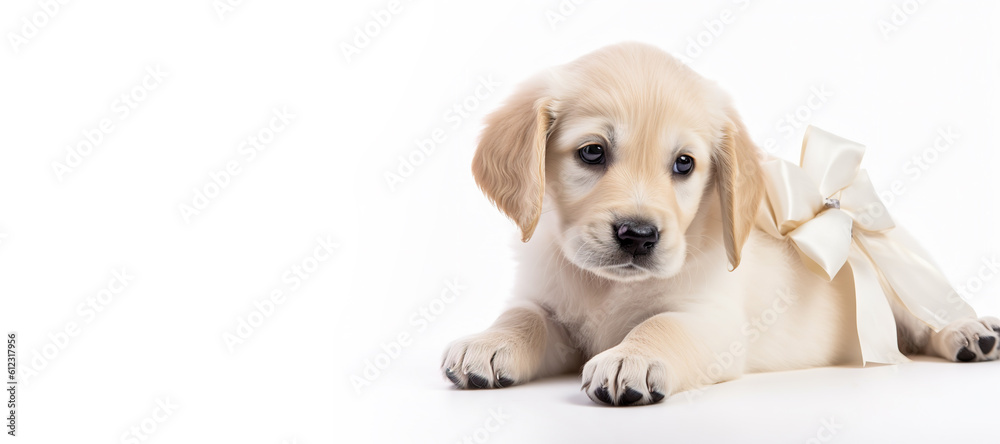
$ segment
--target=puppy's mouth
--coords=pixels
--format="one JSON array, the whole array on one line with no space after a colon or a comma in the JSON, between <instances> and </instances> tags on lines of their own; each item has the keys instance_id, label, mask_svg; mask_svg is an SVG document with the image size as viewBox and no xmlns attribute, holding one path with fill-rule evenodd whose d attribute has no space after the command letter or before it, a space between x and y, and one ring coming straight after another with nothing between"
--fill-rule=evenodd
<instances>
[{"instance_id":1,"label":"puppy's mouth","mask_svg":"<svg viewBox=\"0 0 1000 444\"><path fill-rule=\"evenodd\" d=\"M648 260L636 260L644 258L628 258L622 262L609 265L598 266L590 269L593 273L617 280L640 280L656 274L651 267Z\"/></svg>"},{"instance_id":2,"label":"puppy's mouth","mask_svg":"<svg viewBox=\"0 0 1000 444\"><path fill-rule=\"evenodd\" d=\"M679 244L675 241L667 241L657 245L650 251L640 254L625 251L616 243L610 240L583 236L578 243L563 244L563 254L576 266L603 278L620 282L635 282L655 277L668 278L678 271L683 262L683 243Z\"/></svg>"},{"instance_id":3,"label":"puppy's mouth","mask_svg":"<svg viewBox=\"0 0 1000 444\"><path fill-rule=\"evenodd\" d=\"M636 255L628 254L616 249L612 251L580 251L571 261L580 267L604 278L617 281L637 281L661 274L660 261L656 254Z\"/></svg>"}]
</instances>

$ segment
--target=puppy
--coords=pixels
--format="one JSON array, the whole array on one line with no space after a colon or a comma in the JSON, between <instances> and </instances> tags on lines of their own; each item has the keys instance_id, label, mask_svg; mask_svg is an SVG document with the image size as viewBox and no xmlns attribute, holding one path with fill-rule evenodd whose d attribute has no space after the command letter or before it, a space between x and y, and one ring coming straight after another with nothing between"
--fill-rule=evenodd
<instances>
[{"instance_id":1,"label":"puppy","mask_svg":"<svg viewBox=\"0 0 1000 444\"><path fill-rule=\"evenodd\" d=\"M441 369L458 388L500 388L582 368L582 387L594 402L617 406L653 404L679 392L736 378L745 373L816 367L856 361L860 354L854 300L836 296L841 275L829 283L806 268L792 245L760 231L754 221L763 197L762 158L725 94L676 59L652 46L630 43L606 47L528 81L500 108L489 116L472 164L475 180L488 198L520 228L523 243L518 250L520 266L514 302L489 329L451 343L446 351ZM936 355L949 360L979 361L996 359L1000 319L965 319L935 333L893 301L901 352Z\"/></svg>"}]
</instances>

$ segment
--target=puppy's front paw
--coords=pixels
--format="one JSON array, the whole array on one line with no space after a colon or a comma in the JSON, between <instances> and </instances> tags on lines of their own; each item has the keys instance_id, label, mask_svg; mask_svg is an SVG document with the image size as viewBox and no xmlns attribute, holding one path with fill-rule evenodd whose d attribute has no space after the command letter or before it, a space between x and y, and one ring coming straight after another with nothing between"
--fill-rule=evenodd
<instances>
[{"instance_id":1,"label":"puppy's front paw","mask_svg":"<svg viewBox=\"0 0 1000 444\"><path fill-rule=\"evenodd\" d=\"M614 406L643 405L661 402L669 392L666 364L661 360L633 348L620 345L599 354L586 363L583 371L582 388L593 401Z\"/></svg>"},{"instance_id":2,"label":"puppy's front paw","mask_svg":"<svg viewBox=\"0 0 1000 444\"><path fill-rule=\"evenodd\" d=\"M445 376L459 388L470 389L502 388L526 382L532 377L533 362L537 361L530 351L531 346L517 335L498 331L487 331L453 342L446 350L442 367Z\"/></svg>"},{"instance_id":3,"label":"puppy's front paw","mask_svg":"<svg viewBox=\"0 0 1000 444\"><path fill-rule=\"evenodd\" d=\"M932 336L931 345L940 356L953 361L966 362L991 361L1000 358L1000 319L993 317L984 317L977 320L972 318L954 322Z\"/></svg>"}]
</instances>

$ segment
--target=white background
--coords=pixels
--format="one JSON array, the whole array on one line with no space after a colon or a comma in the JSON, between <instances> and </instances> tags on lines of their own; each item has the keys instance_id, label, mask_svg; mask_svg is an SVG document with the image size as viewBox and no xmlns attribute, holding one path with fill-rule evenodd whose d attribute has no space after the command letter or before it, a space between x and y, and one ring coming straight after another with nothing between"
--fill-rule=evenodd
<instances>
[{"instance_id":1,"label":"white background","mask_svg":"<svg viewBox=\"0 0 1000 444\"><path fill-rule=\"evenodd\" d=\"M50 18L35 0L0 3L0 183L0 330L18 332L21 374L19 432L21 442L456 442L468 436L472 442L742 441L785 442L981 438L995 437L997 364L958 365L929 360L898 367L820 369L752 376L647 408L610 409L595 406L579 390L576 376L497 391L460 392L440 376L437 365L447 341L485 328L502 308L514 281L511 253L516 229L488 204L468 171L482 117L527 76L611 43L629 40L651 43L680 56L731 93L756 142L795 160L804 126L783 133L781 119L798 110L806 121L870 147L864 163L880 191L902 184L889 205L896 219L924 242L956 286L973 286L968 298L981 313L1000 313L997 280L976 280L984 261L997 254L997 133L1000 68L997 2L928 2L895 18L899 29L884 35L878 22L892 23L897 1L593 2L523 1L495 2L403 1L400 12L348 60L342 50L387 2L244 2L221 16L211 2L68 2ZM107 117L114 126L71 172L60 177L52 168ZM438 128L447 138L400 183L390 186L385 177ZM295 117L251 161L239 146L266 128L274 111L286 108ZM410 339L369 384L356 391L351 381L403 332ZM87 307L122 267L135 278L90 316ZM200 213L186 221L178 206L192 204L197 189L215 195ZM249 318L259 325L230 351L224 338ZM241 170L219 191L210 178L233 160ZM314 260L318 237L340 244L331 259ZM932 148L939 129L961 134L943 153ZM278 288L285 300L263 315L254 306ZM167 75L152 90L135 89L156 66ZM814 87L834 93L814 110L804 111ZM485 99L471 99L482 77L500 83ZM318 264L294 290L285 272ZM463 288L450 303L435 302L455 279ZM123 119L122 93L145 97ZM446 121L446 111L465 102L467 118ZM935 158L917 178L912 156ZM418 321L422 307L441 309L433 320ZM33 33L23 20L45 23ZM711 25L729 9L728 24ZM833 436L820 430L832 420ZM177 405L163 412L157 402Z\"/></svg>"}]
</instances>

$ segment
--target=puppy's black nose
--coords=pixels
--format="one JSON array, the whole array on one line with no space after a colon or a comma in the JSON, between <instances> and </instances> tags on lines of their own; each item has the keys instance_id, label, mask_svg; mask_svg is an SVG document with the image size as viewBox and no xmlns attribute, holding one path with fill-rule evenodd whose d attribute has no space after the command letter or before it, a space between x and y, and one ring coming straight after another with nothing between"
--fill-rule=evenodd
<instances>
[{"instance_id":1,"label":"puppy's black nose","mask_svg":"<svg viewBox=\"0 0 1000 444\"><path fill-rule=\"evenodd\" d=\"M649 253L658 241L658 229L651 224L632 221L618 223L613 226L620 248L624 251L636 255L644 255Z\"/></svg>"}]
</instances>

